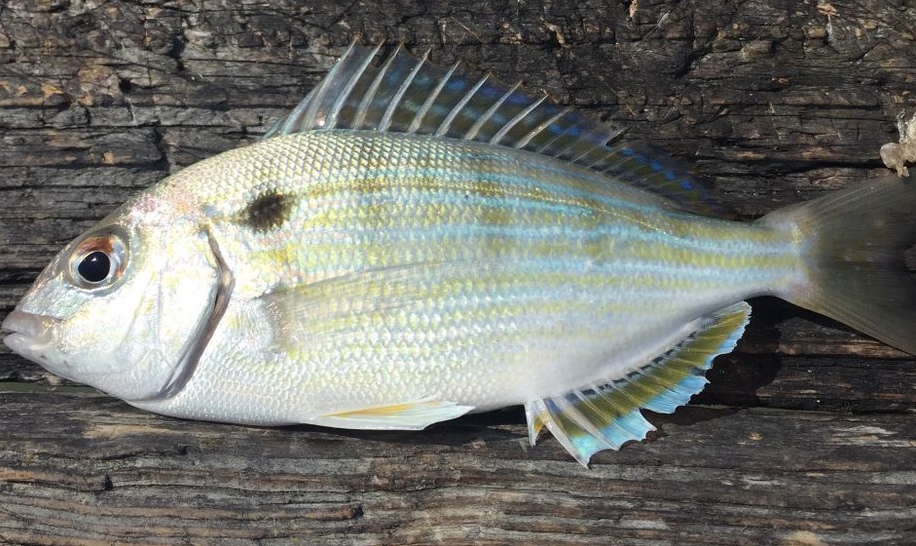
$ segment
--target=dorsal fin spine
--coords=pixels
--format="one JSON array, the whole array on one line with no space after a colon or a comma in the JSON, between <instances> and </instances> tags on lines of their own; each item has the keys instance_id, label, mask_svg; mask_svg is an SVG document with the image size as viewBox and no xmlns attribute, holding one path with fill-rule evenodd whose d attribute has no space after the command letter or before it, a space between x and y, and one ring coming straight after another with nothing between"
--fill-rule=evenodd
<instances>
[{"instance_id":1,"label":"dorsal fin spine","mask_svg":"<svg viewBox=\"0 0 916 546\"><path fill-rule=\"evenodd\" d=\"M568 126L544 143L534 151L537 153L558 157L570 147L576 143L576 140L572 140L566 147L550 154L545 154L545 150L554 145L559 140L566 136L571 131L575 129L577 130L580 125L579 121Z\"/></svg>"},{"instance_id":2,"label":"dorsal fin spine","mask_svg":"<svg viewBox=\"0 0 916 546\"><path fill-rule=\"evenodd\" d=\"M566 107L552 117L548 121L543 122L533 129L524 137L515 144L514 148L524 148L535 136L554 123L555 123L561 118L573 109L570 107Z\"/></svg>"},{"instance_id":3,"label":"dorsal fin spine","mask_svg":"<svg viewBox=\"0 0 916 546\"><path fill-rule=\"evenodd\" d=\"M356 113L354 117L354 121L353 126L357 128L362 128L370 105L378 90L388 70L397 56L402 47L400 42L394 52L388 58L376 76L359 105Z\"/></svg>"},{"instance_id":4,"label":"dorsal fin spine","mask_svg":"<svg viewBox=\"0 0 916 546\"><path fill-rule=\"evenodd\" d=\"M372 61L377 55L383 44L381 41L365 58L361 64L359 70L353 74L343 90L336 100L326 120L325 125L326 128L335 128L340 111L359 80Z\"/></svg>"},{"instance_id":5,"label":"dorsal fin spine","mask_svg":"<svg viewBox=\"0 0 916 546\"><path fill-rule=\"evenodd\" d=\"M313 97L316 89L313 89L293 110L283 121L283 124L271 130L271 134L277 132L284 134L291 132L296 132L294 126L304 110L309 106L311 97Z\"/></svg>"},{"instance_id":6,"label":"dorsal fin spine","mask_svg":"<svg viewBox=\"0 0 916 546\"><path fill-rule=\"evenodd\" d=\"M404 95L418 73L425 63L431 51L429 47L411 71L406 79L400 85L396 93L389 104L379 125L378 130L383 131L388 130L393 115Z\"/></svg>"},{"instance_id":7,"label":"dorsal fin spine","mask_svg":"<svg viewBox=\"0 0 916 546\"><path fill-rule=\"evenodd\" d=\"M487 73L472 87L452 109L448 115L434 134L434 136L442 136L446 134L449 129L451 124L463 108L471 99L490 76L490 73Z\"/></svg>"},{"instance_id":8,"label":"dorsal fin spine","mask_svg":"<svg viewBox=\"0 0 916 546\"><path fill-rule=\"evenodd\" d=\"M544 102L549 96L545 94L533 102L515 116L492 137L489 142L491 144L499 144L509 131L523 119L527 117L530 113Z\"/></svg>"},{"instance_id":9,"label":"dorsal fin spine","mask_svg":"<svg viewBox=\"0 0 916 546\"><path fill-rule=\"evenodd\" d=\"M621 160L602 170L603 173L607 174L611 172L624 170L621 167L636 160L632 157L626 157Z\"/></svg>"},{"instance_id":10,"label":"dorsal fin spine","mask_svg":"<svg viewBox=\"0 0 916 546\"><path fill-rule=\"evenodd\" d=\"M602 173L607 173L610 171L631 160L632 158L622 155L621 150L617 149L610 149L603 159L606 163L601 170ZM613 157L613 162L610 161Z\"/></svg>"},{"instance_id":11,"label":"dorsal fin spine","mask_svg":"<svg viewBox=\"0 0 916 546\"><path fill-rule=\"evenodd\" d=\"M485 111L483 115L474 123L464 136L464 139L469 140L473 140L479 131L483 126L502 105L518 88L522 82L517 82L514 86L507 91Z\"/></svg>"},{"instance_id":12,"label":"dorsal fin spine","mask_svg":"<svg viewBox=\"0 0 916 546\"><path fill-rule=\"evenodd\" d=\"M602 162L607 160L614 155L615 151L608 151L602 155L597 155L593 161L586 165L585 164L586 168L593 169L595 165ZM613 135L609 134L608 141Z\"/></svg>"},{"instance_id":13,"label":"dorsal fin spine","mask_svg":"<svg viewBox=\"0 0 916 546\"><path fill-rule=\"evenodd\" d=\"M303 127L309 128L313 127L316 115L319 107L322 103L328 89L327 81L333 81L333 77L353 52L356 44L354 40L339 61L334 65L325 79L323 79L305 114L302 124Z\"/></svg>"},{"instance_id":14,"label":"dorsal fin spine","mask_svg":"<svg viewBox=\"0 0 916 546\"><path fill-rule=\"evenodd\" d=\"M696 182L686 169L656 150L634 144L609 146L608 142L615 134L598 122L577 114L572 107L563 108L548 101L546 96L531 96L516 85L505 85L490 74L481 79L457 72L458 63L447 70L429 61L430 49L421 58L409 54L401 42L383 60L378 57L385 43L366 48L354 40L326 76L289 114L272 125L263 137L268 138L318 129L403 132L484 142L528 151L559 159L612 176L620 182L661 194L687 210L714 214L722 209L703 191L709 188Z\"/></svg>"},{"instance_id":15,"label":"dorsal fin spine","mask_svg":"<svg viewBox=\"0 0 916 546\"><path fill-rule=\"evenodd\" d=\"M593 151L604 144L600 141L596 141L589 146L581 153L571 161L575 163L578 162Z\"/></svg>"},{"instance_id":16,"label":"dorsal fin spine","mask_svg":"<svg viewBox=\"0 0 916 546\"><path fill-rule=\"evenodd\" d=\"M461 62L455 62L443 77L439 81L434 89L426 99L421 107L416 114L408 129L407 133L414 133L420 128L423 120L438 96L453 74L459 66Z\"/></svg>"}]
</instances>

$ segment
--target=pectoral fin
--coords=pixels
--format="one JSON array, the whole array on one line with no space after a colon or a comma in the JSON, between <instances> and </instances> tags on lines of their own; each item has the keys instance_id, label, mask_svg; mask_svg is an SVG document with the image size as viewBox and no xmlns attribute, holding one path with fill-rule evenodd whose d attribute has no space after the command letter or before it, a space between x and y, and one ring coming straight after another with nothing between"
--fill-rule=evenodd
<instances>
[{"instance_id":1,"label":"pectoral fin","mask_svg":"<svg viewBox=\"0 0 916 546\"><path fill-rule=\"evenodd\" d=\"M370 430L420 430L434 423L457 418L475 408L471 406L459 405L452 402L434 400L427 398L405 403L371 407L323 415L308 421L313 424L338 428Z\"/></svg>"},{"instance_id":2,"label":"pectoral fin","mask_svg":"<svg viewBox=\"0 0 916 546\"><path fill-rule=\"evenodd\" d=\"M617 449L630 440L643 440L648 432L656 429L640 413L641 408L661 413L673 413L677 407L685 404L709 382L704 378L715 356L731 351L742 334L749 319L751 307L746 303L740 302L707 317L700 328L682 341L677 346L623 377L602 380L562 395L529 402L526 406L530 439L533 444L541 427L546 426L564 447L582 464L587 466L592 455L605 449Z\"/></svg>"}]
</instances>

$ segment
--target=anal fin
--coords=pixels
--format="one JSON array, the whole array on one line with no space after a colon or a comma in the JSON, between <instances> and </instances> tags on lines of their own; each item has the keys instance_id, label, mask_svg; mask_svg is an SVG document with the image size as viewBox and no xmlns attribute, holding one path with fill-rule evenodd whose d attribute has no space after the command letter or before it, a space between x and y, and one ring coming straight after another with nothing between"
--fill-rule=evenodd
<instances>
[{"instance_id":1,"label":"anal fin","mask_svg":"<svg viewBox=\"0 0 916 546\"><path fill-rule=\"evenodd\" d=\"M337 428L372 430L420 430L434 423L457 418L475 408L471 406L458 405L452 402L440 401L426 398L405 403L377 406L323 415L307 420L312 424Z\"/></svg>"},{"instance_id":2,"label":"anal fin","mask_svg":"<svg viewBox=\"0 0 916 546\"><path fill-rule=\"evenodd\" d=\"M731 351L741 336L749 319L751 308L746 302L739 302L705 318L699 328L673 348L624 377L601 380L562 395L532 401L525 405L530 439L533 444L540 429L545 425L562 445L582 464L587 466L590 459L597 452L608 449L618 449L625 443L632 440L640 441L655 427L642 416L640 409L646 409L660 413L673 413L677 407L684 405L708 383L705 376L715 356Z\"/></svg>"}]
</instances>

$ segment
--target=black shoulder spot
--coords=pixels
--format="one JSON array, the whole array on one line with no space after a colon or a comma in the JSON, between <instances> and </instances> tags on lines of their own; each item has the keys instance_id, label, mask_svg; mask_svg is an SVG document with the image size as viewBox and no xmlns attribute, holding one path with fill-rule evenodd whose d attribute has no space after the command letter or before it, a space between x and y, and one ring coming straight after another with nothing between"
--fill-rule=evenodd
<instances>
[{"instance_id":1,"label":"black shoulder spot","mask_svg":"<svg viewBox=\"0 0 916 546\"><path fill-rule=\"evenodd\" d=\"M282 226L287 220L296 200L295 195L285 194L272 190L258 196L242 211L238 218L238 222L258 232L265 232Z\"/></svg>"}]
</instances>

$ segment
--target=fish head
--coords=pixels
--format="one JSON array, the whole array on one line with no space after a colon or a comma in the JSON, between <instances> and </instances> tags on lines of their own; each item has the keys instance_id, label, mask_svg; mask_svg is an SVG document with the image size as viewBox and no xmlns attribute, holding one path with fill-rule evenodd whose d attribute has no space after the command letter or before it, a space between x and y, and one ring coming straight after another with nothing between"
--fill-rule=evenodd
<instances>
[{"instance_id":1,"label":"fish head","mask_svg":"<svg viewBox=\"0 0 916 546\"><path fill-rule=\"evenodd\" d=\"M202 338L207 337L220 291L220 258L215 254L208 231L193 214L182 214L166 201L148 196L127 204L66 246L47 266L1 326L10 333L3 341L11 350L62 377L84 383L128 401L156 399L174 388L190 359L199 358Z\"/></svg>"}]
</instances>

